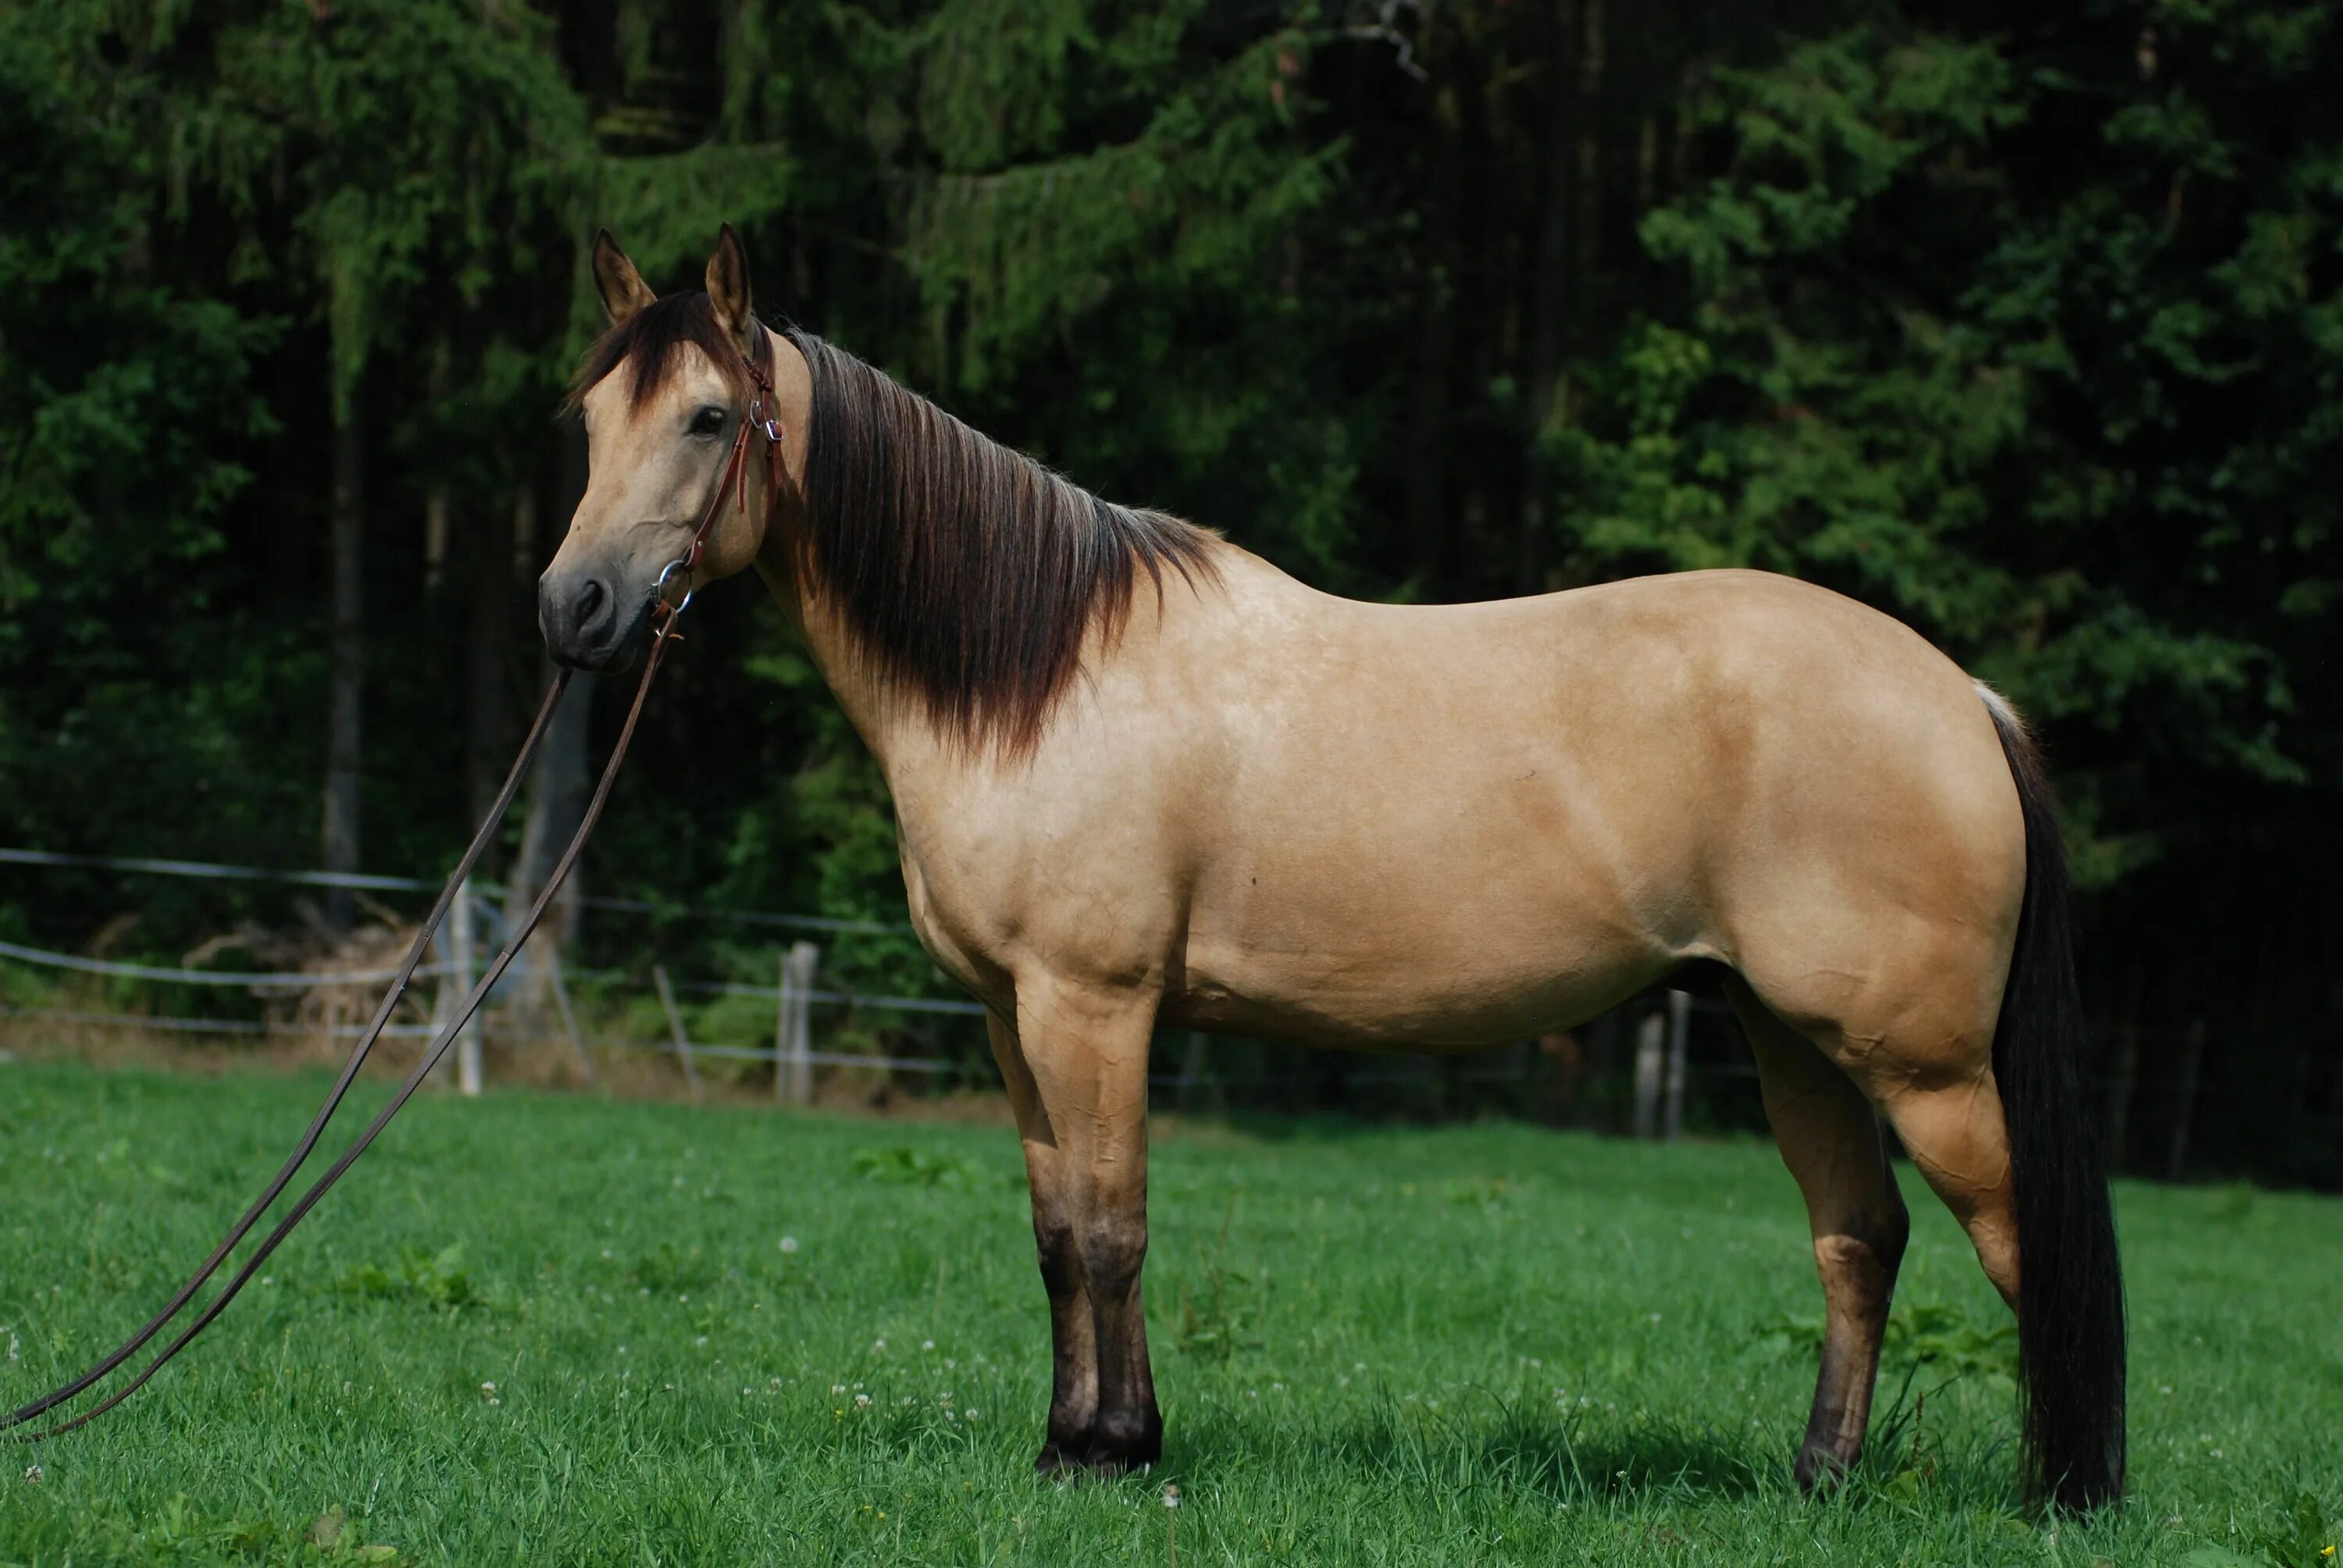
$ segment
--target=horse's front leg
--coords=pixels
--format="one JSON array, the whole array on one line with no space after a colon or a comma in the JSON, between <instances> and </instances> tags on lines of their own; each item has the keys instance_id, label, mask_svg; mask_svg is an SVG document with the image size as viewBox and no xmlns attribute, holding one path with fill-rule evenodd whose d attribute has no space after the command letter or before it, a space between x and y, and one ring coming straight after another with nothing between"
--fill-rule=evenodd
<instances>
[{"instance_id":1,"label":"horse's front leg","mask_svg":"<svg viewBox=\"0 0 2343 1568\"><path fill-rule=\"evenodd\" d=\"M1161 1432L1146 1343L1141 1280L1146 1247L1146 1074L1157 1000L1153 992L1020 983L1018 1024L991 1020L991 1039L1017 1116L1027 1161L1041 1269L1051 1303L1054 1360L1052 1396L1046 1440L1036 1466L1046 1474L1078 1465L1110 1474L1152 1462L1160 1456Z\"/></svg>"}]
</instances>

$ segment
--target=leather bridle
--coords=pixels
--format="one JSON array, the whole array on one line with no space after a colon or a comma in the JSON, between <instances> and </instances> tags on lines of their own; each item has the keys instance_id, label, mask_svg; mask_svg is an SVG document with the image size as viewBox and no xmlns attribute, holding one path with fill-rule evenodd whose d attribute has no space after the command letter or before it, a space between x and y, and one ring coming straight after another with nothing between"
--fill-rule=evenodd
<instances>
[{"instance_id":1,"label":"leather bridle","mask_svg":"<svg viewBox=\"0 0 2343 1568\"><path fill-rule=\"evenodd\" d=\"M752 389L746 411L737 429L715 489L685 552L663 568L654 585L654 615L664 621L677 617L689 603L707 540L729 491L741 513L746 512L747 450L751 436L760 436L765 444L769 508L778 505L785 467L781 429L777 412L778 397L765 363L770 356L769 338L759 326L754 354L735 352Z\"/></svg>"},{"instance_id":2,"label":"leather bridle","mask_svg":"<svg viewBox=\"0 0 2343 1568\"><path fill-rule=\"evenodd\" d=\"M624 724L570 843L504 945L390 1100L325 1174L308 1188L240 1268L183 1330L126 1384L85 1412L15 1436L37 1442L83 1425L125 1402L215 1321L293 1230L365 1151L427 1078L505 972L555 898L597 825L637 729L650 686L690 597L708 538L729 494L745 515L748 445L753 434L765 441L770 507L777 506L785 468L773 383L762 362L769 356L769 340L759 326L756 354L739 355L753 391L710 499L683 555L669 562L655 582L651 643ZM80 1375L0 1418L0 1432L24 1427L94 1386L127 1362L175 1320L283 1192L309 1157L389 1020L462 885L494 837L538 749L573 672L558 671L494 804L438 896L377 1008L290 1157L191 1277L136 1332Z\"/></svg>"}]
</instances>

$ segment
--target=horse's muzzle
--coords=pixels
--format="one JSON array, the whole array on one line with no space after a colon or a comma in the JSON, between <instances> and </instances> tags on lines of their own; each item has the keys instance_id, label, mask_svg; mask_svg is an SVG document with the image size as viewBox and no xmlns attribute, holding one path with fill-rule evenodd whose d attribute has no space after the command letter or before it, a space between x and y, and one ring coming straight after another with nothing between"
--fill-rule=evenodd
<instances>
[{"instance_id":1,"label":"horse's muzzle","mask_svg":"<svg viewBox=\"0 0 2343 1568\"><path fill-rule=\"evenodd\" d=\"M605 673L629 668L639 654L653 600L649 594L629 591L605 574L591 570L562 570L557 564L540 578L538 602L540 629L548 653L560 666Z\"/></svg>"}]
</instances>

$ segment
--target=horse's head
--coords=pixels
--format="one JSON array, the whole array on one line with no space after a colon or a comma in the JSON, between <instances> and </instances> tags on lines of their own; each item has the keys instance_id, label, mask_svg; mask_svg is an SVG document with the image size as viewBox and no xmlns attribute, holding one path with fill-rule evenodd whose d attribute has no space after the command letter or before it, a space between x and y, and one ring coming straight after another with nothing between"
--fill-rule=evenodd
<instances>
[{"instance_id":1,"label":"horse's head","mask_svg":"<svg viewBox=\"0 0 2343 1568\"><path fill-rule=\"evenodd\" d=\"M749 365L760 367L775 388L770 413L782 429L781 487L788 491L801 470L809 387L804 360L785 339L768 331L752 314L745 248L728 224L706 268L706 292L656 298L607 231L596 236L594 275L611 327L588 353L573 388L570 404L583 415L589 443L590 478L562 544L539 584L539 619L548 649L557 660L578 668L609 669L629 663L639 649L661 589L662 574L685 557L711 505L756 393ZM727 500L710 524L692 579L701 585L747 568L766 546L766 528L777 508L763 436L752 433L742 454L746 505Z\"/></svg>"}]
</instances>

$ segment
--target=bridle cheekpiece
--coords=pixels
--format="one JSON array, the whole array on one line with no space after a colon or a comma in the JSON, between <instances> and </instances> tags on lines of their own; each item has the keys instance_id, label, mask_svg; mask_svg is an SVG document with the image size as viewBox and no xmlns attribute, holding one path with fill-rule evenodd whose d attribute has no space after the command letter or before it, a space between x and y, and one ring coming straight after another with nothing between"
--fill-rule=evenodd
<instances>
[{"instance_id":1,"label":"bridle cheekpiece","mask_svg":"<svg viewBox=\"0 0 2343 1568\"><path fill-rule=\"evenodd\" d=\"M777 392L762 361L770 352L760 324L757 355L735 352L752 386L752 395L707 508L684 553L665 565L654 585L654 614L659 636L671 636L677 619L690 602L706 543L729 491L739 509L746 515L747 447L753 434L764 440L769 487L768 508L778 503L783 470L782 427L777 414Z\"/></svg>"}]
</instances>

